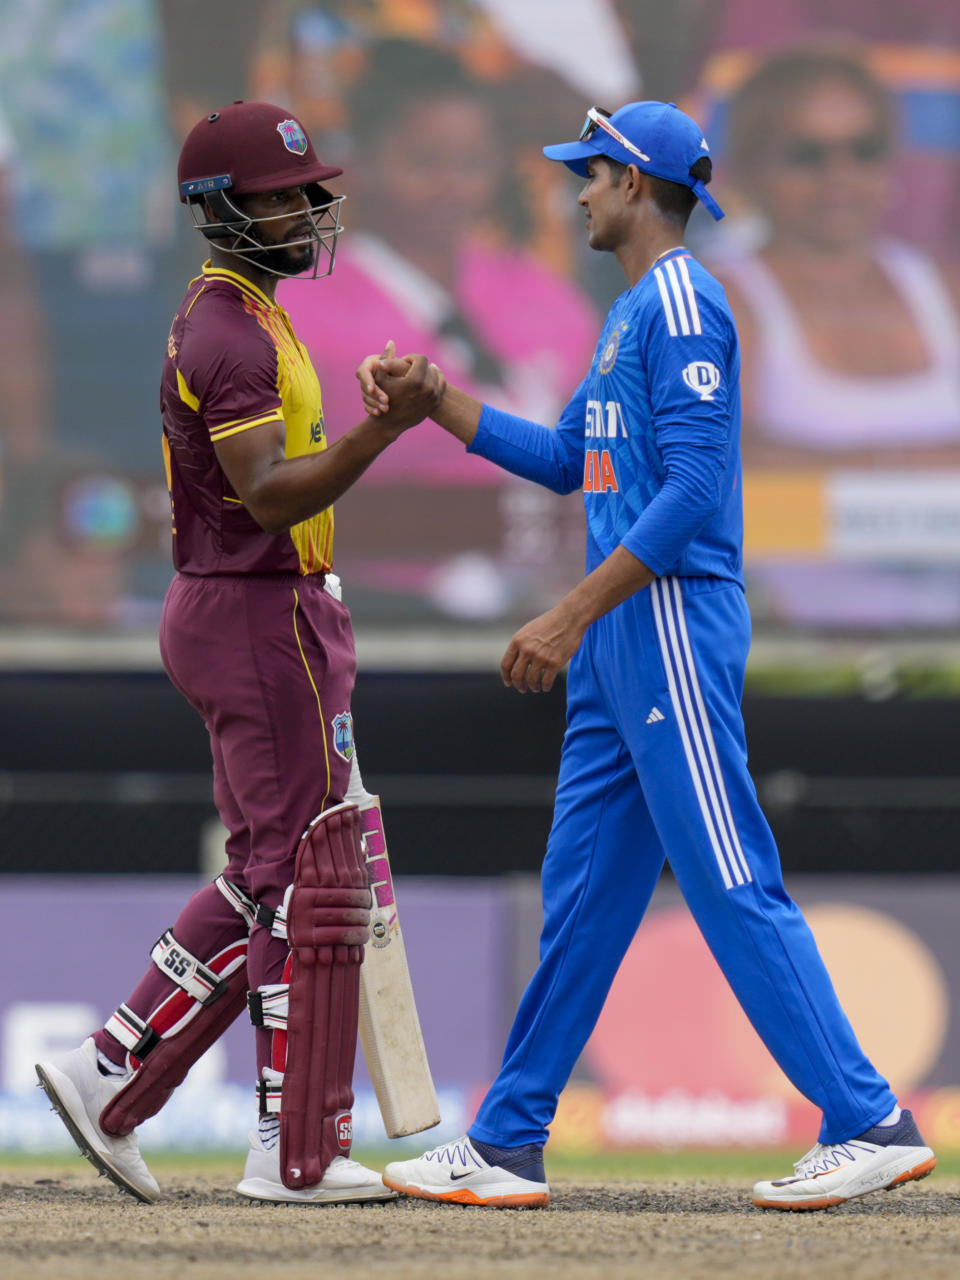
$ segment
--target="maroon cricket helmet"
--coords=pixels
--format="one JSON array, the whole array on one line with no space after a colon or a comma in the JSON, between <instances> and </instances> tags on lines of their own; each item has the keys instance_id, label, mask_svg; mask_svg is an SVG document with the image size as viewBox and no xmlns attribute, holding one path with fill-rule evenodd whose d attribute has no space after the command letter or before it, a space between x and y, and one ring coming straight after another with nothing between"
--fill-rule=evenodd
<instances>
[{"instance_id":1,"label":"maroon cricket helmet","mask_svg":"<svg viewBox=\"0 0 960 1280\"><path fill-rule=\"evenodd\" d=\"M178 166L178 182L181 201L186 202L211 192L228 190L235 194L250 194L318 184L343 173L342 168L321 164L302 124L287 110L267 103L236 101L201 120L189 133L181 150Z\"/></svg>"}]
</instances>

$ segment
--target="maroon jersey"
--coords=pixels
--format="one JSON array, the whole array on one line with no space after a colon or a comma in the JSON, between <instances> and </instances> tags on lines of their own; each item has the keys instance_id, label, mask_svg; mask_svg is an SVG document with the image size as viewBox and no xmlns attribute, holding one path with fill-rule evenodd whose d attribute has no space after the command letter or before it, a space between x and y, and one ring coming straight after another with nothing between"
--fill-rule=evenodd
<instances>
[{"instance_id":1,"label":"maroon jersey","mask_svg":"<svg viewBox=\"0 0 960 1280\"><path fill-rule=\"evenodd\" d=\"M333 514L331 507L279 535L266 533L244 507L217 461L214 446L218 440L276 421L285 423L285 454L290 457L326 449L320 387L307 352L296 337L284 310L241 275L205 264L201 276L192 281L170 330L161 388L164 457L173 513L173 558L177 570L194 575L298 572L305 575L332 568Z\"/></svg>"}]
</instances>

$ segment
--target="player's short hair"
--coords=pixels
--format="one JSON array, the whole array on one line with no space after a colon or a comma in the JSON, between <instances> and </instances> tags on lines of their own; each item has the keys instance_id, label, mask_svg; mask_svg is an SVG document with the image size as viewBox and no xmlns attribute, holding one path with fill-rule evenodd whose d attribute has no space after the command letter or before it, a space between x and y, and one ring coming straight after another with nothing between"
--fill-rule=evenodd
<instances>
[{"instance_id":1,"label":"player's short hair","mask_svg":"<svg viewBox=\"0 0 960 1280\"><path fill-rule=\"evenodd\" d=\"M698 200L691 187L647 174L651 196L664 220L676 224L680 229L684 229ZM712 160L707 156L701 156L690 169L692 176L706 184L710 182L712 175ZM618 186L628 166L605 156L601 156L610 169L612 185Z\"/></svg>"},{"instance_id":2,"label":"player's short hair","mask_svg":"<svg viewBox=\"0 0 960 1280\"><path fill-rule=\"evenodd\" d=\"M892 93L873 72L860 52L848 45L831 43L794 47L775 54L762 61L743 83L732 99L730 105L727 148L732 167L741 175L764 167L781 127L785 114L809 91L825 83L842 83L858 93L872 110L877 134L887 149L892 148L896 132L896 112Z\"/></svg>"}]
</instances>

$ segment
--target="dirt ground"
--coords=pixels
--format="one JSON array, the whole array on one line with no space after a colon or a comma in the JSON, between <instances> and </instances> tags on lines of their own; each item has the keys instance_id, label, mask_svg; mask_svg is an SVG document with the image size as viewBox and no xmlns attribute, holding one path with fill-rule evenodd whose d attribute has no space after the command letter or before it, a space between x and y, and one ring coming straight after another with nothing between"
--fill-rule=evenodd
<instances>
[{"instance_id":1,"label":"dirt ground","mask_svg":"<svg viewBox=\"0 0 960 1280\"><path fill-rule=\"evenodd\" d=\"M0 1173L0 1266L6 1280L76 1280L122 1269L125 1280L253 1278L276 1272L288 1280L317 1280L324 1275L356 1280L380 1273L388 1280L471 1280L484 1277L607 1280L655 1276L678 1280L731 1275L789 1280L820 1273L858 1280L922 1274L925 1280L960 1277L960 1180L937 1178L824 1212L804 1214L762 1212L751 1208L743 1187L702 1182L594 1183L552 1180L553 1204L546 1211L497 1211L440 1206L412 1200L362 1207L292 1207L250 1204L237 1197L222 1174L167 1175L165 1201L146 1207L121 1194L78 1161L76 1169L42 1178L34 1168Z\"/></svg>"}]
</instances>

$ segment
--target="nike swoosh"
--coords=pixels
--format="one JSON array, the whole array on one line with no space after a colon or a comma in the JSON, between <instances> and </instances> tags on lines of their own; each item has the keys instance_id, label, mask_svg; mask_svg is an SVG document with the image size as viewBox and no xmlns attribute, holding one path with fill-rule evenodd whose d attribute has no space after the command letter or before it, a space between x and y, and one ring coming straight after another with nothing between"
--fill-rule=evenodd
<instances>
[{"instance_id":1,"label":"nike swoosh","mask_svg":"<svg viewBox=\"0 0 960 1280\"><path fill-rule=\"evenodd\" d=\"M477 1170L470 1170L460 1176L451 1172L449 1176L451 1181L456 1181L461 1180L469 1176Z\"/></svg>"},{"instance_id":2,"label":"nike swoosh","mask_svg":"<svg viewBox=\"0 0 960 1280\"><path fill-rule=\"evenodd\" d=\"M828 1169L807 1176L811 1178L816 1178L826 1176L832 1173L835 1173L847 1168L852 1167L852 1162L847 1162L846 1164L838 1166L836 1169Z\"/></svg>"}]
</instances>

